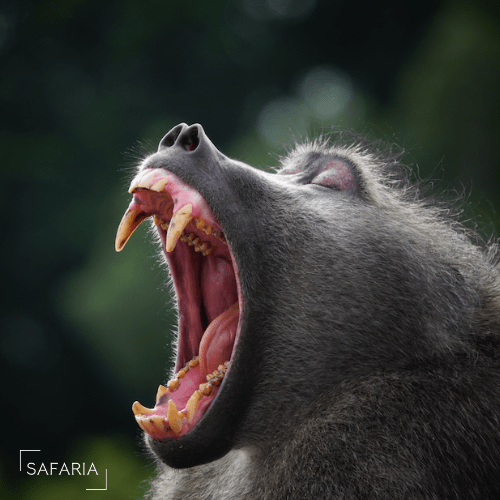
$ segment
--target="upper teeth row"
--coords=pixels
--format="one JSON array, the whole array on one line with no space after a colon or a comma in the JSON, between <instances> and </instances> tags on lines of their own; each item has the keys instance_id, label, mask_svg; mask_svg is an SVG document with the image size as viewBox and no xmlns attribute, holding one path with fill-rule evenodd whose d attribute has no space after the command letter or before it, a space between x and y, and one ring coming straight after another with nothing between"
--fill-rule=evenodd
<instances>
[{"instance_id":1,"label":"upper teeth row","mask_svg":"<svg viewBox=\"0 0 500 500\"><path fill-rule=\"evenodd\" d=\"M156 170L152 170L141 177L137 177L131 182L128 193L132 194L137 188L145 188L154 191L159 192L163 192L165 187L169 180L165 177L160 178L157 182L153 182L154 177L158 174L158 170L154 169Z\"/></svg>"},{"instance_id":2,"label":"upper teeth row","mask_svg":"<svg viewBox=\"0 0 500 500\"><path fill-rule=\"evenodd\" d=\"M204 242L201 244L199 244L201 238L197 237L196 238L194 232L187 235L184 233L180 236L180 240L186 243L190 246L194 246L195 252L201 252L203 256L209 255L216 249L213 247L208 242Z\"/></svg>"},{"instance_id":3,"label":"upper teeth row","mask_svg":"<svg viewBox=\"0 0 500 500\"><path fill-rule=\"evenodd\" d=\"M201 218L192 218L193 206L190 202L181 207L173 214L168 227L164 227L167 222L155 216L155 223L167 231L166 242L166 252L172 252L187 225L193 220L197 228L204 231L207 234L225 243L225 239L221 232L216 231ZM118 229L115 244L116 251L121 251L136 228L148 217L138 205L133 208L128 209L123 217ZM168 182L167 177L162 177L155 181L155 178L162 173L155 169L132 181L129 190L131 194L137 189L141 188L159 192L163 192ZM204 247L197 250L207 255L211 252L209 247ZM173 207L172 201L169 208ZM157 220L161 220L160 224L158 224Z\"/></svg>"},{"instance_id":4,"label":"upper teeth row","mask_svg":"<svg viewBox=\"0 0 500 500\"><path fill-rule=\"evenodd\" d=\"M190 246L194 246L195 252L200 252L205 256L210 255L216 248L212 247L209 242L204 242L200 244L200 238L195 235L194 233L186 234L183 229L177 237L177 231L176 224L179 224L179 218L176 218L173 224L171 219L170 224L155 214L154 219L155 224L165 230L169 231L167 234L167 251L171 251L174 249L178 239L186 243ZM215 233L210 226L206 225L202 219L194 219L197 227L203 230L207 234L211 234ZM175 237L177 240L173 241Z\"/></svg>"}]
</instances>

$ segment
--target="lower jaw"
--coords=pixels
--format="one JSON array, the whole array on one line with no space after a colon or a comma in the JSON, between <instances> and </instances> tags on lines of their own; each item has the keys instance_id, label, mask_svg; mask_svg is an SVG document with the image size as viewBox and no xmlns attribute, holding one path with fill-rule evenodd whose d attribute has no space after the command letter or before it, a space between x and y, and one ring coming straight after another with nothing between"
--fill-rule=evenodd
<instances>
[{"instance_id":1,"label":"lower jaw","mask_svg":"<svg viewBox=\"0 0 500 500\"><path fill-rule=\"evenodd\" d=\"M237 301L209 325L204 334L199 347L199 355L189 361L166 386L160 385L157 394L155 407L151 409L142 406L139 402L135 402L132 408L139 426L154 439L164 441L181 437L186 434L197 425L212 403L216 395L230 365L230 360L235 340L239 317L239 309Z\"/></svg>"}]
</instances>

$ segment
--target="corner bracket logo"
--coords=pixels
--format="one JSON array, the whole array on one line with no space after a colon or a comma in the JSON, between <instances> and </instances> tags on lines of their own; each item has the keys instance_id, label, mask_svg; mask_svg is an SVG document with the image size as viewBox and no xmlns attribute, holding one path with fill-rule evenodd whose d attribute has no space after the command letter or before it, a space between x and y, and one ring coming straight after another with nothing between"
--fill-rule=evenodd
<instances>
[{"instance_id":1,"label":"corner bracket logo","mask_svg":"<svg viewBox=\"0 0 500 500\"><path fill-rule=\"evenodd\" d=\"M25 464L26 475L35 476L43 475L50 476L88 476L92 474L99 475L99 474L93 462L89 464L76 462L67 463L65 462L44 462L30 461ZM19 450L19 468L20 472L23 472L23 457L27 457L22 453L32 453L39 452L42 450ZM107 491L107 469L104 470L104 488L86 488L87 491ZM31 454L29 458L33 458Z\"/></svg>"}]
</instances>

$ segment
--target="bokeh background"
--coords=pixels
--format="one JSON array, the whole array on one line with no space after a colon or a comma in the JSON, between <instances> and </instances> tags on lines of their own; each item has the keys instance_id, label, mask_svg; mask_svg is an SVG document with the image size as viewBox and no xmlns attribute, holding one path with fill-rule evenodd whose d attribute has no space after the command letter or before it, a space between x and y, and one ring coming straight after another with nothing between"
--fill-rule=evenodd
<instances>
[{"instance_id":1,"label":"bokeh background","mask_svg":"<svg viewBox=\"0 0 500 500\"><path fill-rule=\"evenodd\" d=\"M114 252L114 234L131 197L126 193L133 166L143 154L153 152L162 136L178 122L201 123L216 146L227 155L267 169L291 142L341 127L402 146L418 177L436 180L436 189L469 199L471 207L464 215L486 235L498 229L499 157L500 12L496 2L477 0L438 1L260 0L192 0L188 2L165 0L17 0L0 2L0 143L2 182L2 282L0 354L2 416L0 455L0 499L136 499L145 493L145 480L153 474L151 464L138 445L139 433L130 408L135 399L152 406L158 383L164 382L169 355L168 341L174 322L163 275L146 229L140 228L120 255ZM100 476L34 475L19 470L19 450L40 449L25 456L25 462L92 463ZM103 470L108 474L108 491L85 491L104 487Z\"/></svg>"}]
</instances>

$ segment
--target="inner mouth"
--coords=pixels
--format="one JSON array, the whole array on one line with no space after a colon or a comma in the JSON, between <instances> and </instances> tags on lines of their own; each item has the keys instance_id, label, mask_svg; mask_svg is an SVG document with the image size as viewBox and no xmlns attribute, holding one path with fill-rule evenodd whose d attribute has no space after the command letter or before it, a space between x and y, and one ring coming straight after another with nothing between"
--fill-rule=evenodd
<instances>
[{"instance_id":1,"label":"inner mouth","mask_svg":"<svg viewBox=\"0 0 500 500\"><path fill-rule=\"evenodd\" d=\"M235 259L214 214L201 194L174 174L165 170L148 168L140 171L132 182L129 191L134 196L120 224L116 239L116 250L121 251L136 228L146 219L153 216L169 266L177 296L179 316L179 332L176 368L177 375L165 385L158 387L155 408L149 409L136 402L132 408L139 426L152 437L161 441L183 436L196 426L213 403L224 379L230 369L240 331L240 314L243 304Z\"/></svg>"}]
</instances>

